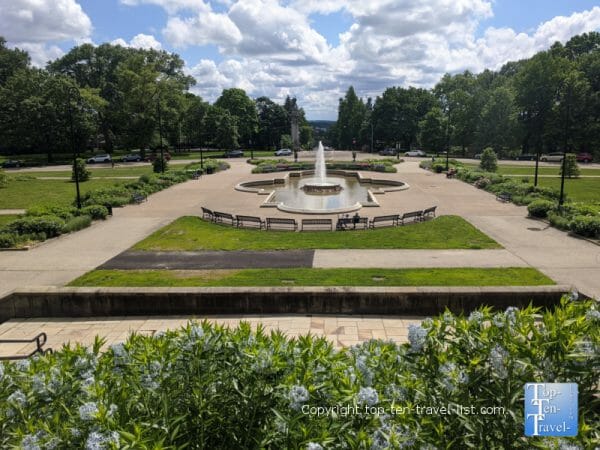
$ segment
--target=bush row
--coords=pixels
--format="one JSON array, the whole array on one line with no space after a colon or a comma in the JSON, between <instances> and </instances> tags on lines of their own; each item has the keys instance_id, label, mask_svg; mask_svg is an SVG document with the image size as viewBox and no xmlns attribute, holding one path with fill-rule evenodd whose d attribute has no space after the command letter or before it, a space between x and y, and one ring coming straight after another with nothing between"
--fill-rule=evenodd
<instances>
[{"instance_id":1,"label":"bush row","mask_svg":"<svg viewBox=\"0 0 600 450\"><path fill-rule=\"evenodd\" d=\"M0 248L12 248L34 241L41 241L67 233L77 231L90 225L93 220L104 220L108 215L108 208L123 206L133 201L134 194L141 194L146 196L191 178L196 165L189 165L180 171L173 171L157 174L142 175L137 181L123 185L89 191L82 196L83 209L79 210L74 206L38 206L30 208L24 216L6 225L0 229ZM226 163L213 160L207 160L204 165L204 170L211 167L213 171L224 170L230 166Z\"/></svg>"},{"instance_id":2,"label":"bush row","mask_svg":"<svg viewBox=\"0 0 600 450\"><path fill-rule=\"evenodd\" d=\"M565 299L555 310L543 311L530 307L496 312L484 307L463 318L447 313L410 327L407 345L373 340L338 352L326 339L309 336L289 340L279 332L268 334L244 324L234 330L203 323L152 336L136 335L100 354L101 339L90 348L67 346L50 355L15 363L0 363L0 448L75 448L312 449L457 448L502 449L593 449L599 440L600 400L596 395L600 369L600 314L594 301L576 302ZM532 382L569 382L579 384L579 431L575 438L524 439L524 384ZM423 408L456 407L449 414L423 412Z\"/></svg>"},{"instance_id":3,"label":"bush row","mask_svg":"<svg viewBox=\"0 0 600 450\"><path fill-rule=\"evenodd\" d=\"M560 209L558 206L559 192L548 187L532 186L525 177L520 182L511 177L507 177L494 173L475 170L469 170L457 165L457 174L458 178L479 188L495 194L510 194L512 202L518 205L527 205L530 216L540 218L547 218L552 225L562 230L573 232L583 236L600 239L600 205L596 204L566 202ZM431 168L431 162L427 162L420 167Z\"/></svg>"},{"instance_id":4,"label":"bush row","mask_svg":"<svg viewBox=\"0 0 600 450\"><path fill-rule=\"evenodd\" d=\"M393 173L398 170L393 166L401 161L390 159L375 159L371 160L364 160L355 162L351 161L330 161L325 163L328 170L357 170L383 172ZM291 162L284 159L274 160L276 159L256 159L247 161L257 166L251 171L254 173L265 173L289 171L310 170L314 170L314 162L310 161Z\"/></svg>"}]
</instances>

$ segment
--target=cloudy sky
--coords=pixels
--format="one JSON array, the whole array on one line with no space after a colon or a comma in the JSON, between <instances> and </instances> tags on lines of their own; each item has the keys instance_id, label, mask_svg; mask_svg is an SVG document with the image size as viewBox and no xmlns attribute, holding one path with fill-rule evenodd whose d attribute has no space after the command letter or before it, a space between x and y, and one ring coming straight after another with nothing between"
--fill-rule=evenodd
<instances>
[{"instance_id":1,"label":"cloudy sky","mask_svg":"<svg viewBox=\"0 0 600 450\"><path fill-rule=\"evenodd\" d=\"M13 46L28 50L34 64L42 66L49 60L60 56L76 44L110 42L128 46L163 49L181 54L186 63L186 71L198 80L194 92L213 102L224 88L241 87L253 97L264 95L281 102L287 95L296 96L310 119L336 119L338 99L351 84L361 97L376 96L389 86L406 86L431 87L444 73L468 70L479 72L485 68L496 69L507 61L527 57L557 41L564 42L574 35L600 29L600 8L596 0L219 0L0 0L0 34Z\"/></svg>"}]
</instances>

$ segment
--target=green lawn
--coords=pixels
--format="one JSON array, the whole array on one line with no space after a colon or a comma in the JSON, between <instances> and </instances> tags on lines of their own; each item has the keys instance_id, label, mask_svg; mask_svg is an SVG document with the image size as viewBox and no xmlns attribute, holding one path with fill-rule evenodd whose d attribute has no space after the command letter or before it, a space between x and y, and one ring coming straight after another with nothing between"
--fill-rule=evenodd
<instances>
[{"instance_id":1,"label":"green lawn","mask_svg":"<svg viewBox=\"0 0 600 450\"><path fill-rule=\"evenodd\" d=\"M149 164L144 166L120 167L118 166L114 168L95 168L89 165L86 167L90 170L92 178L121 177L127 176L128 177L138 177L144 174L152 174L153 172L152 165ZM67 177L71 178L71 171L59 171L38 170L23 172L20 174L36 177L57 177L62 178Z\"/></svg>"},{"instance_id":2,"label":"green lawn","mask_svg":"<svg viewBox=\"0 0 600 450\"><path fill-rule=\"evenodd\" d=\"M458 216L442 216L430 221L398 227L367 230L341 232L337 231L307 232L263 231L237 228L210 223L197 217L187 216L178 219L154 233L134 246L134 250L161 251L230 250L272 250L295 249L384 249L400 248L411 249L465 249L500 248L500 245Z\"/></svg>"},{"instance_id":3,"label":"green lawn","mask_svg":"<svg viewBox=\"0 0 600 450\"><path fill-rule=\"evenodd\" d=\"M569 200L579 202L600 202L600 178L577 178L571 179L565 178L565 192ZM557 190L560 190L561 179L557 177L558 178L538 178L538 185L545 187L550 187ZM528 182L533 183L533 176Z\"/></svg>"},{"instance_id":4,"label":"green lawn","mask_svg":"<svg viewBox=\"0 0 600 450\"><path fill-rule=\"evenodd\" d=\"M0 189L0 209L26 209L34 205L67 205L72 204L76 196L76 191L75 184L66 180L39 180L24 176L17 176L16 174L11 176L12 180L9 183L7 187ZM97 179L93 179L80 184L81 194L93 189L109 187L115 184L125 183L131 180Z\"/></svg>"},{"instance_id":5,"label":"green lawn","mask_svg":"<svg viewBox=\"0 0 600 450\"><path fill-rule=\"evenodd\" d=\"M505 165L499 164L497 173L505 175L513 175L534 176L535 169L534 165L529 166ZM543 166L545 167L539 167L539 175L552 175L559 176L559 166L558 164L554 167ZM600 176L600 169L592 168L587 168L581 165L580 166L580 175L595 175ZM465 167L471 169L475 169L479 167L477 164L464 164Z\"/></svg>"},{"instance_id":6,"label":"green lawn","mask_svg":"<svg viewBox=\"0 0 600 450\"><path fill-rule=\"evenodd\" d=\"M553 281L533 268L487 268L393 269L318 269L294 268L292 269L254 269L191 271L165 270L96 270L88 273L70 283L70 286L135 287L187 287L204 286L208 287L227 286L404 286L517 286L552 285Z\"/></svg>"}]
</instances>

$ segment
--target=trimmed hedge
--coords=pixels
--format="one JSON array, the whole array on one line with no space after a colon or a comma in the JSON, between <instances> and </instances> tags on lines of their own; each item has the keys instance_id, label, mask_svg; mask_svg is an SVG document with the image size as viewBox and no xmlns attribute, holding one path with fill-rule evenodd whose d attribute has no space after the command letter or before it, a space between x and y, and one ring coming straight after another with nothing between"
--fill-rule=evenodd
<instances>
[{"instance_id":1,"label":"trimmed hedge","mask_svg":"<svg viewBox=\"0 0 600 450\"><path fill-rule=\"evenodd\" d=\"M555 208L556 204L553 202L548 200L544 200L540 199L541 200L535 200L528 204L528 211L531 216L541 218L547 218L548 212Z\"/></svg>"},{"instance_id":2,"label":"trimmed hedge","mask_svg":"<svg viewBox=\"0 0 600 450\"><path fill-rule=\"evenodd\" d=\"M518 449L594 448L599 437L600 399L596 394L600 370L600 312L594 301L573 302L566 299L553 311L509 308L501 313L484 307L463 318L447 313L408 328L408 344L399 344L374 340L338 351L325 339L312 336L288 339L278 332L267 334L259 327L255 333L247 323L234 330L206 323L191 323L183 329L149 336L137 334L101 353L101 339L90 348L66 346L49 355L14 363L0 363L0 448L142 448L247 449L376 449L391 448L430 449L435 448ZM524 439L523 399L525 382L577 382L579 403L579 429L576 438ZM451 406L456 409L447 413L421 412L416 408Z\"/></svg>"},{"instance_id":3,"label":"trimmed hedge","mask_svg":"<svg viewBox=\"0 0 600 450\"><path fill-rule=\"evenodd\" d=\"M7 227L10 231L20 235L30 234L45 233L47 238L55 237L61 234L64 226L65 226L65 221L57 216L46 215L44 216L27 216L18 219L8 224Z\"/></svg>"},{"instance_id":4,"label":"trimmed hedge","mask_svg":"<svg viewBox=\"0 0 600 450\"><path fill-rule=\"evenodd\" d=\"M66 222L62 229L62 233L64 234L72 232L78 231L91 225L92 221L91 217L87 215L80 215L82 216L73 217L70 221Z\"/></svg>"},{"instance_id":5,"label":"trimmed hedge","mask_svg":"<svg viewBox=\"0 0 600 450\"><path fill-rule=\"evenodd\" d=\"M576 233L583 236L595 238L600 238L600 216L583 216L580 215L573 217L569 223L569 228Z\"/></svg>"}]
</instances>

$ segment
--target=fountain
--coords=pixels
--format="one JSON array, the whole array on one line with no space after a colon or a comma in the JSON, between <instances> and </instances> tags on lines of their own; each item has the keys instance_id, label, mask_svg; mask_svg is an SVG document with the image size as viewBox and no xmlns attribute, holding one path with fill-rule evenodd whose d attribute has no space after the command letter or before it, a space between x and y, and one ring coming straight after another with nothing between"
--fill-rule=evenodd
<instances>
[{"instance_id":1,"label":"fountain","mask_svg":"<svg viewBox=\"0 0 600 450\"><path fill-rule=\"evenodd\" d=\"M289 213L312 214L337 214L354 212L364 207L378 207L379 205L374 194L380 194L408 189L408 184L397 180L363 177L358 170L344 170L338 169L327 172L323 145L319 141L314 170L305 170L291 171L271 179L251 180L237 184L235 190L249 192L267 196L261 206L266 208L273 207Z\"/></svg>"},{"instance_id":2,"label":"fountain","mask_svg":"<svg viewBox=\"0 0 600 450\"><path fill-rule=\"evenodd\" d=\"M307 194L320 195L329 195L338 193L342 190L342 186L340 184L329 182L327 180L327 172L324 154L324 148L321 141L319 141L316 157L315 168L315 177L306 181L300 188Z\"/></svg>"}]
</instances>

